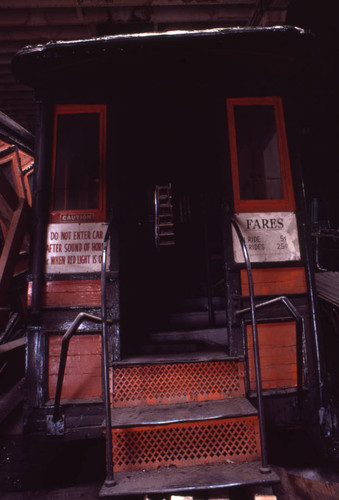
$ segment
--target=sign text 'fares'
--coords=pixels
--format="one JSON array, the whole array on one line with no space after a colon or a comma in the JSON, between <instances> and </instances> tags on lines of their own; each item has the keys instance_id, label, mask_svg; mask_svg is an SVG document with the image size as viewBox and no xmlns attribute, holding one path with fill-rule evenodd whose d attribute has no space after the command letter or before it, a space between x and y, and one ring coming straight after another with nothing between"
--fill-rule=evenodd
<instances>
[{"instance_id":1,"label":"sign text 'fares'","mask_svg":"<svg viewBox=\"0 0 339 500\"><path fill-rule=\"evenodd\" d=\"M245 213L235 214L235 217L244 238L251 262L276 262L300 260L300 251L296 218L294 212L275 212L273 213ZM232 227L233 244L234 256L235 262L240 263L245 262L240 244L234 229Z\"/></svg>"}]
</instances>

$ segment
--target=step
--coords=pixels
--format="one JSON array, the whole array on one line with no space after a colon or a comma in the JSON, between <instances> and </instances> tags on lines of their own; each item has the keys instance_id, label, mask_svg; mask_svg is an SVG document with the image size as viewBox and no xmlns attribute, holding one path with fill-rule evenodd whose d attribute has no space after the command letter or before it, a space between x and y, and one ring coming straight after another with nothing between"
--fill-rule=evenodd
<instances>
[{"instance_id":1,"label":"step","mask_svg":"<svg viewBox=\"0 0 339 500\"><path fill-rule=\"evenodd\" d=\"M167 240L163 241L159 241L159 245L162 246L171 246L175 245L175 242L172 240Z\"/></svg>"},{"instance_id":2,"label":"step","mask_svg":"<svg viewBox=\"0 0 339 500\"><path fill-rule=\"evenodd\" d=\"M264 474L260 472L261 463L258 460L245 463L234 463L218 464L199 466L194 466L182 468L171 467L155 470L121 473L117 473L113 476L116 482L115 486L102 486L99 497L112 496L135 495L175 493L176 492L192 492L196 490L210 490L216 488L231 488L239 486L246 486L258 484L267 485L278 483L279 479L278 475L274 472Z\"/></svg>"},{"instance_id":3,"label":"step","mask_svg":"<svg viewBox=\"0 0 339 500\"><path fill-rule=\"evenodd\" d=\"M193 297L191 298L187 298L183 299L177 304L178 312L182 312L189 311L191 312L196 311L208 311L208 297ZM215 310L225 310L225 297L214 296L212 299L212 305Z\"/></svg>"},{"instance_id":4,"label":"step","mask_svg":"<svg viewBox=\"0 0 339 500\"><path fill-rule=\"evenodd\" d=\"M245 398L221 401L195 402L171 406L166 404L154 407L112 410L112 435L114 472L127 472L156 469L163 467L183 467L216 463L239 462L255 460L260 458L260 442L259 423L256 410Z\"/></svg>"},{"instance_id":5,"label":"step","mask_svg":"<svg viewBox=\"0 0 339 500\"><path fill-rule=\"evenodd\" d=\"M160 224L159 222L159 227L173 227L174 225L174 223L172 222L161 222Z\"/></svg>"},{"instance_id":6,"label":"step","mask_svg":"<svg viewBox=\"0 0 339 500\"><path fill-rule=\"evenodd\" d=\"M112 428L137 427L162 424L171 424L183 422L193 422L211 420L223 418L240 417L257 415L257 410L247 399L243 397L212 401L194 401L171 405L149 405L137 407L121 408L114 408L112 411Z\"/></svg>"},{"instance_id":7,"label":"step","mask_svg":"<svg viewBox=\"0 0 339 500\"><path fill-rule=\"evenodd\" d=\"M172 343L188 343L190 344L195 343L207 345L216 349L219 348L226 348L228 341L228 334L226 328L205 328L207 329L189 330L176 330L172 331L156 332L149 334L148 341L154 344L165 343L169 344Z\"/></svg>"},{"instance_id":8,"label":"step","mask_svg":"<svg viewBox=\"0 0 339 500\"><path fill-rule=\"evenodd\" d=\"M180 353L188 353L186 354L202 351L200 350L205 350L208 348L206 346L198 343L186 343L177 341L179 342L171 342L167 343L163 342L159 343L144 343L140 349L140 352L146 355L159 354L164 354L169 353L174 356Z\"/></svg>"},{"instance_id":9,"label":"step","mask_svg":"<svg viewBox=\"0 0 339 500\"><path fill-rule=\"evenodd\" d=\"M142 354L125 356L124 358L113 362L113 367L120 367L133 365L154 364L184 363L210 362L219 361L243 363L243 357L239 356L229 356L225 351L217 349L213 351L203 351L196 353L182 353L175 356L171 354L151 355L146 355Z\"/></svg>"},{"instance_id":10,"label":"step","mask_svg":"<svg viewBox=\"0 0 339 500\"><path fill-rule=\"evenodd\" d=\"M173 236L176 234L172 231L169 231L165 232L159 232L158 234L158 238L165 237Z\"/></svg>"},{"instance_id":11,"label":"step","mask_svg":"<svg viewBox=\"0 0 339 500\"><path fill-rule=\"evenodd\" d=\"M170 327L175 328L201 328L209 326L209 318L208 311L193 311L189 312L185 312L171 313L168 320ZM223 309L214 311L215 324L218 326L226 326L226 313Z\"/></svg>"}]
</instances>

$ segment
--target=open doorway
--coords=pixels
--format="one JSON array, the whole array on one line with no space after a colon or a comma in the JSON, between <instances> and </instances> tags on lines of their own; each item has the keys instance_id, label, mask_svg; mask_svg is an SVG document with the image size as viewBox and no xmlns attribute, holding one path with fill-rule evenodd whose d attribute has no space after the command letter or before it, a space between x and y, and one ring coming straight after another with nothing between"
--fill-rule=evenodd
<instances>
[{"instance_id":1,"label":"open doorway","mask_svg":"<svg viewBox=\"0 0 339 500\"><path fill-rule=\"evenodd\" d=\"M166 337L166 348L193 350L214 347L215 329L224 329L217 334L224 339L219 343L224 346L226 341L224 299L223 258L221 227L221 168L218 159L219 147L216 143L214 107L201 99L198 110L196 100L186 95L167 100L165 110L163 102L161 109L155 100L138 102L137 121L129 131L129 138L133 134L134 151L128 154L129 164L125 171L121 195L123 204L121 253L122 257L122 344L128 351L153 350L161 349L158 339ZM199 332L200 341L194 340L194 332ZM207 335L200 334L204 329Z\"/></svg>"}]
</instances>

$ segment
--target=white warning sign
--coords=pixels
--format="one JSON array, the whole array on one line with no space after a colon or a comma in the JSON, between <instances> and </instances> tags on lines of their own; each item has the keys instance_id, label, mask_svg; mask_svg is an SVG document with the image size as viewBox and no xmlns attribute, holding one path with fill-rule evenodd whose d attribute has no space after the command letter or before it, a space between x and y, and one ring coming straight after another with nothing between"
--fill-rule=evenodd
<instances>
[{"instance_id":1,"label":"white warning sign","mask_svg":"<svg viewBox=\"0 0 339 500\"><path fill-rule=\"evenodd\" d=\"M48 225L47 239L46 244L46 261L45 272L53 274L70 273L80 273L101 272L103 244L107 228L107 223L53 223Z\"/></svg>"}]
</instances>

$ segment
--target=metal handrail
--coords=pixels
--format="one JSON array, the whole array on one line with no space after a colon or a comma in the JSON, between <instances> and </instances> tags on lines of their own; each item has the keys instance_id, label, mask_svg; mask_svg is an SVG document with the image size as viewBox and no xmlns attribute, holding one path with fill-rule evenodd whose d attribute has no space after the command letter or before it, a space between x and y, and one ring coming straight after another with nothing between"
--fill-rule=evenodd
<instances>
[{"instance_id":1,"label":"metal handrail","mask_svg":"<svg viewBox=\"0 0 339 500\"><path fill-rule=\"evenodd\" d=\"M107 250L111 232L112 220L107 229L104 240L102 256L101 279L101 318L103 327L102 344L103 355L104 385L105 410L106 428L106 461L107 473L105 482L105 486L110 487L114 486L116 483L114 479L113 468L112 434L111 425L110 389L109 386L109 368L108 345L107 322L106 291L106 277L107 255Z\"/></svg>"},{"instance_id":2,"label":"metal handrail","mask_svg":"<svg viewBox=\"0 0 339 500\"><path fill-rule=\"evenodd\" d=\"M75 319L71 324L62 338L60 359L59 366L57 382L52 421L55 424L62 419L60 408L60 404L62 388L65 370L68 351L69 343L72 337L75 333L78 328L83 321L88 320L99 323L103 320L99 317L83 312L78 314L78 315Z\"/></svg>"},{"instance_id":3,"label":"metal handrail","mask_svg":"<svg viewBox=\"0 0 339 500\"><path fill-rule=\"evenodd\" d=\"M63 434L64 424L60 408L61 395L66 364L69 344L72 337L75 333L82 322L88 320L102 324L102 341L104 388L105 415L106 419L106 452L107 474L105 482L107 487L116 485L113 475L113 462L110 401L109 378L109 362L108 349L107 318L106 295L106 279L107 251L111 228L111 223L107 229L103 245L101 273L101 317L96 316L83 312L78 315L67 330L62 339L61 346L61 350L58 374L54 407L52 418L48 417L47 422L48 432L55 435L59 434Z\"/></svg>"},{"instance_id":4,"label":"metal handrail","mask_svg":"<svg viewBox=\"0 0 339 500\"><path fill-rule=\"evenodd\" d=\"M262 389L260 364L259 349L257 326L255 311L253 278L252 273L251 265L247 248L244 238L238 225L235 219L231 217L231 223L236 231L242 250L246 266L249 287L250 307L252 328L253 344L256 379L257 390L258 410L259 420L260 436L262 456L262 462L260 470L263 473L269 473L271 469L268 464L266 436Z\"/></svg>"}]
</instances>

